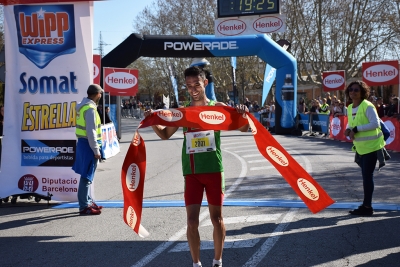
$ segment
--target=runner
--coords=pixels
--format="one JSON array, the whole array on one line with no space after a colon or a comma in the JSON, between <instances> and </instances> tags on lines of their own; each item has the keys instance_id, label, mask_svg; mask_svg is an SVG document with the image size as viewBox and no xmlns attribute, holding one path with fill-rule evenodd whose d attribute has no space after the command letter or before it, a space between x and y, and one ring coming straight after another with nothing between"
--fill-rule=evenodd
<instances>
[{"instance_id":1,"label":"runner","mask_svg":"<svg viewBox=\"0 0 400 267\"><path fill-rule=\"evenodd\" d=\"M222 209L225 185L222 161L222 155L220 147L220 131L208 131L205 129L192 129L184 127L183 130L185 136L182 149L182 167L185 180L185 190L184 194L187 217L187 236L194 267L198 267L202 266L200 260L200 238L198 229L200 210L204 189L206 193L211 221L213 225L214 253L213 267L218 267L222 266L222 254L224 243L226 233L222 215ZM184 71L186 85L191 99L189 106L226 106L226 104L208 99L205 93L205 88L208 83L203 70L196 66L192 66ZM187 144L192 144L200 133L202 140L206 140L212 147L211 151L200 153L196 153L196 148L191 148L190 154L188 153ZM161 139L166 140L170 138L178 129L178 127L165 127L158 125L151 126L155 132ZM249 111L245 105L236 105L236 111L242 114ZM247 132L249 128L248 124L239 128L240 131ZM149 110L145 112L145 117L149 116L153 110ZM203 145L202 141L198 144Z\"/></svg>"}]
</instances>

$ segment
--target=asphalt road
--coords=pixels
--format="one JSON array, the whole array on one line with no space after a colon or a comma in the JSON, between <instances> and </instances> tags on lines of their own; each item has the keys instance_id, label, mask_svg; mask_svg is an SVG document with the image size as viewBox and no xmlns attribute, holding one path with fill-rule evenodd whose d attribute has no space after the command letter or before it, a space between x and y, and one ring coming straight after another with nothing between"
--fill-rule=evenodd
<instances>
[{"instance_id":1,"label":"asphalt road","mask_svg":"<svg viewBox=\"0 0 400 267\"><path fill-rule=\"evenodd\" d=\"M381 171L375 173L374 215L370 217L358 217L349 215L347 211L358 206L363 198L363 193L360 169L353 161L354 154L350 151L350 144L317 137L274 136L321 185L337 203L315 215L311 213L275 169L258 152L251 133L222 132L222 142L226 182L226 197L224 209L224 219L227 231L223 260L224 267L256 266L400 266L400 235L397 231L400 224L399 168L400 153L391 153L392 158ZM183 182L180 157L182 138L181 130L168 141L162 141L148 128L139 130L146 143L147 155L147 166L142 224L151 233L146 239L139 238L122 220L122 193L120 179L121 166L138 120L122 119L121 153L98 165L95 181L95 194L97 201L106 206L100 216L79 216L77 208L69 206L62 208L54 202L18 200L16 204L4 203L0 206L0 266L192 266L186 240L186 220L185 209L181 206L183 198ZM211 266L213 256L212 229L206 205L201 210L200 234L202 239L201 258L203 266Z\"/></svg>"}]
</instances>

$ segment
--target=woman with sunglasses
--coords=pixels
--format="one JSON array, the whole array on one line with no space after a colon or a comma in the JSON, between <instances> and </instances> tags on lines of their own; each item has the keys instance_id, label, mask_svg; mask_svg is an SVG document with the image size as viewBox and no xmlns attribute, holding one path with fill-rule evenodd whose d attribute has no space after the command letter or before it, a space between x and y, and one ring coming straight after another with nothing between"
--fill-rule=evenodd
<instances>
[{"instance_id":1,"label":"woman with sunglasses","mask_svg":"<svg viewBox=\"0 0 400 267\"><path fill-rule=\"evenodd\" d=\"M352 150L356 152L355 162L361 167L361 170L363 179L364 201L358 208L348 212L353 215L369 216L373 214L372 201L372 197L374 189L373 173L378 159L378 151L382 151L385 145L384 137L380 129L380 121L375 106L367 100L370 93L370 89L368 85L362 81L354 81L346 88L345 93L347 97L351 98L352 102L348 107L347 111L348 123L348 128L346 129L344 134L354 141Z\"/></svg>"}]
</instances>

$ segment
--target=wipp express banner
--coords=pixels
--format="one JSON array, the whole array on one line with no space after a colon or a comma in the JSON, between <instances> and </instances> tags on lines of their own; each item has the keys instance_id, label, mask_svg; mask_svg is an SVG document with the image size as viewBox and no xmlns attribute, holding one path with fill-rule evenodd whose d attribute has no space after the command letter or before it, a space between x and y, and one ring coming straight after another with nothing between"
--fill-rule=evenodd
<instances>
[{"instance_id":1,"label":"wipp express banner","mask_svg":"<svg viewBox=\"0 0 400 267\"><path fill-rule=\"evenodd\" d=\"M6 59L7 68L6 79L5 109L3 149L0 178L0 197L26 193L37 193L43 195L52 194L54 200L76 201L79 176L72 171L71 167L74 161L76 141L75 130L76 104L86 96L87 87L93 81L92 36L91 30L93 7L91 2L81 2L79 3L47 3L24 5L9 5L4 7L5 44L7 48Z\"/></svg>"}]
</instances>

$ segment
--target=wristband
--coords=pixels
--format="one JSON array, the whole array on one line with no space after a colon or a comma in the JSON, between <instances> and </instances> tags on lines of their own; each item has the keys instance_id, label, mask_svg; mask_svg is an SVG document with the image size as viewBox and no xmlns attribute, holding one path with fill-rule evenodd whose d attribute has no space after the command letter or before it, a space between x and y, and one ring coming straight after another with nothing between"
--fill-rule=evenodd
<instances>
[{"instance_id":1,"label":"wristband","mask_svg":"<svg viewBox=\"0 0 400 267\"><path fill-rule=\"evenodd\" d=\"M358 131L357 126L356 126L351 130L355 133L359 132Z\"/></svg>"}]
</instances>

